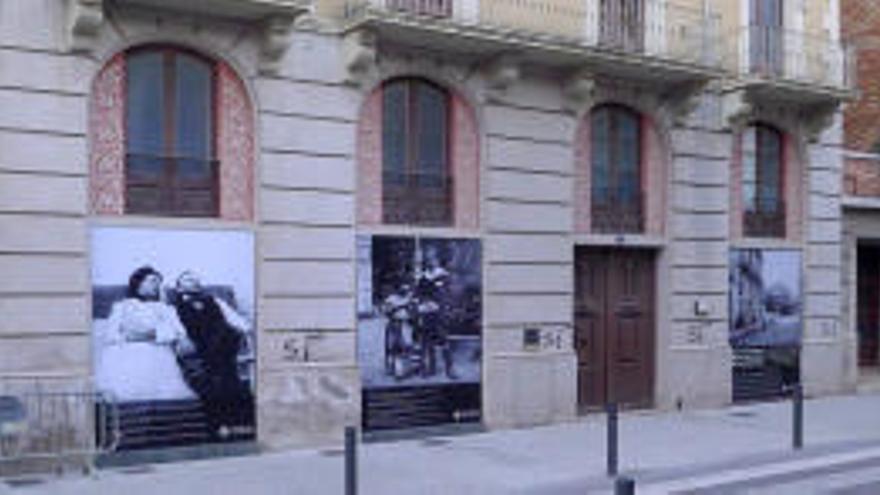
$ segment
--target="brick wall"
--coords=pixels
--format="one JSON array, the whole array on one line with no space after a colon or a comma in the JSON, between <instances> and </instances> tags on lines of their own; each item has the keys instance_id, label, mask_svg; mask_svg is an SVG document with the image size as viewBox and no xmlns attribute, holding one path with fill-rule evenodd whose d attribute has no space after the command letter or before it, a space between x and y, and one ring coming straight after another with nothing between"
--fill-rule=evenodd
<instances>
[{"instance_id":1,"label":"brick wall","mask_svg":"<svg viewBox=\"0 0 880 495\"><path fill-rule=\"evenodd\" d=\"M857 63L857 79L859 91L859 98L847 106L844 113L844 139L846 149L859 152L880 152L880 0L841 0L841 21L842 37L852 45L856 51ZM851 159L846 162L844 186L846 194L866 196L880 196L880 160Z\"/></svg>"}]
</instances>

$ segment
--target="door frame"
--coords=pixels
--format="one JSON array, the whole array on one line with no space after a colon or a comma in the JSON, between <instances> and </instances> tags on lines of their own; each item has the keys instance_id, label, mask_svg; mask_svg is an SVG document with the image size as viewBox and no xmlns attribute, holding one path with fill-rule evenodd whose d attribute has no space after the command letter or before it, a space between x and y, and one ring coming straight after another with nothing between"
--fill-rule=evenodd
<instances>
[{"instance_id":1,"label":"door frame","mask_svg":"<svg viewBox=\"0 0 880 495\"><path fill-rule=\"evenodd\" d=\"M647 385L649 389L644 402L633 404L619 404L620 409L654 409L657 404L661 380L661 330L667 316L667 311L661 302L667 289L667 281L661 276L669 271L666 268L667 262L663 246L647 244L643 245L619 245L574 243L574 258L572 268L574 272L572 298L573 296L572 316L573 336L576 342L578 334L576 313L577 301L577 286L579 273L577 262L578 254L585 251L597 253L628 252L641 252L648 255L653 269L653 296L650 301L652 318L649 350L644 355L648 361L646 365L650 375ZM605 406L589 405L581 403L580 393L581 381L579 370L576 374L575 384L576 389L575 396L577 414L582 415L600 410ZM577 369L581 364L579 350L574 348ZM606 373L606 380L610 376ZM608 365L606 360L606 370Z\"/></svg>"}]
</instances>

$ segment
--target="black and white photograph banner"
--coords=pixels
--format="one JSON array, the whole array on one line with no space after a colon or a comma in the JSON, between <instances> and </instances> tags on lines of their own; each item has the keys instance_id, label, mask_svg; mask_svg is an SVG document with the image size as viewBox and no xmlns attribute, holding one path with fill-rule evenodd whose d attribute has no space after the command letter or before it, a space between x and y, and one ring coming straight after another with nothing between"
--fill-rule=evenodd
<instances>
[{"instance_id":1,"label":"black and white photograph banner","mask_svg":"<svg viewBox=\"0 0 880 495\"><path fill-rule=\"evenodd\" d=\"M730 342L733 347L783 347L800 345L802 321L801 252L792 250L734 249L731 253L731 306L730 310L731 320Z\"/></svg>"},{"instance_id":2,"label":"black and white photograph banner","mask_svg":"<svg viewBox=\"0 0 880 495\"><path fill-rule=\"evenodd\" d=\"M255 439L254 390L255 386L254 235L246 231L176 230L106 227L92 230L92 304L95 385L105 401L118 412L120 432L119 451L249 440Z\"/></svg>"},{"instance_id":3,"label":"black and white photograph banner","mask_svg":"<svg viewBox=\"0 0 880 495\"><path fill-rule=\"evenodd\" d=\"M803 329L802 260L800 250L732 249L730 255L730 328L729 339L733 352L733 400L738 401L778 397L790 392L792 386L799 382L799 360Z\"/></svg>"},{"instance_id":4,"label":"black and white photograph banner","mask_svg":"<svg viewBox=\"0 0 880 495\"><path fill-rule=\"evenodd\" d=\"M479 240L375 236L358 236L358 357L363 387L363 417L365 429L376 430L479 421L482 348L481 247Z\"/></svg>"}]
</instances>

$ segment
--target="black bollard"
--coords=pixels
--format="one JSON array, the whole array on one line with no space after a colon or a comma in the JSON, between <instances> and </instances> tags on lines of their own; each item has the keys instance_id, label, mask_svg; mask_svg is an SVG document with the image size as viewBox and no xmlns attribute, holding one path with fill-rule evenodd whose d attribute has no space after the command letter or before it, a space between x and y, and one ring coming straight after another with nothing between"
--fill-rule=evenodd
<instances>
[{"instance_id":1,"label":"black bollard","mask_svg":"<svg viewBox=\"0 0 880 495\"><path fill-rule=\"evenodd\" d=\"M606 405L607 415L607 472L608 476L616 476L618 472L618 410L616 403L609 403Z\"/></svg>"},{"instance_id":2,"label":"black bollard","mask_svg":"<svg viewBox=\"0 0 880 495\"><path fill-rule=\"evenodd\" d=\"M803 446L803 390L801 384L798 383L793 386L793 395L792 399L793 413L792 443L795 450L800 450Z\"/></svg>"},{"instance_id":3,"label":"black bollard","mask_svg":"<svg viewBox=\"0 0 880 495\"><path fill-rule=\"evenodd\" d=\"M351 426L345 427L345 495L357 495L357 473L356 428Z\"/></svg>"},{"instance_id":4,"label":"black bollard","mask_svg":"<svg viewBox=\"0 0 880 495\"><path fill-rule=\"evenodd\" d=\"M617 478L615 482L615 495L635 495L635 480L626 476L622 476Z\"/></svg>"}]
</instances>

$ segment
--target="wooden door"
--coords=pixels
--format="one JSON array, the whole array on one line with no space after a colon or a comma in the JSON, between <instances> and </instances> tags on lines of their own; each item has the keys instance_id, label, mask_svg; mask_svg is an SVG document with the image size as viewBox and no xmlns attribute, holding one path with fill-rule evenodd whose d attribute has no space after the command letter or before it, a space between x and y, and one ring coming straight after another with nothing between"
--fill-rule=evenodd
<instances>
[{"instance_id":1,"label":"wooden door","mask_svg":"<svg viewBox=\"0 0 880 495\"><path fill-rule=\"evenodd\" d=\"M628 407L648 407L652 403L654 372L654 310L655 296L654 255L651 251L637 250L583 249L576 250L575 327L575 339L578 358L578 395L581 408L599 408L608 401L615 401Z\"/></svg>"}]
</instances>

